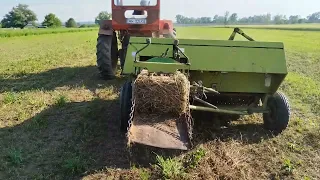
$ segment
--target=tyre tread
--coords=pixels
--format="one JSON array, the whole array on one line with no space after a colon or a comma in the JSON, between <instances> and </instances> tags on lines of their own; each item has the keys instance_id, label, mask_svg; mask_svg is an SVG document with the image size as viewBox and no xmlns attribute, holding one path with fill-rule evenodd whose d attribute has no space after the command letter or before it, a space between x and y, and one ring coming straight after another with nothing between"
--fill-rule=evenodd
<instances>
[{"instance_id":1,"label":"tyre tread","mask_svg":"<svg viewBox=\"0 0 320 180\"><path fill-rule=\"evenodd\" d=\"M280 133L287 128L290 118L291 113L290 106L289 102L285 95L281 92L276 92L272 97L275 103L276 103L275 105L277 108L277 120L276 122L272 124L268 123L266 119L267 117L264 116L264 120L265 126L267 129L272 131L276 133Z\"/></svg>"}]
</instances>

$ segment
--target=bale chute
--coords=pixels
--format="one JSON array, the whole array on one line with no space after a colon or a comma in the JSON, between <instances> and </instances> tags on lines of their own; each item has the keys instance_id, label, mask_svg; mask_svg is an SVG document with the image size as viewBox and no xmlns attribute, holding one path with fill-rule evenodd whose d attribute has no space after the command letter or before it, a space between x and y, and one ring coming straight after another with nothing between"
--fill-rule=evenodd
<instances>
[{"instance_id":1,"label":"bale chute","mask_svg":"<svg viewBox=\"0 0 320 180\"><path fill-rule=\"evenodd\" d=\"M142 71L137 77L133 83L132 92L133 110L128 131L128 144L137 143L154 147L158 147L166 149L177 149L186 150L190 148L191 124L191 117L189 107L189 98L190 84L186 76L179 72L172 74L162 74L150 73L147 71Z\"/></svg>"}]
</instances>

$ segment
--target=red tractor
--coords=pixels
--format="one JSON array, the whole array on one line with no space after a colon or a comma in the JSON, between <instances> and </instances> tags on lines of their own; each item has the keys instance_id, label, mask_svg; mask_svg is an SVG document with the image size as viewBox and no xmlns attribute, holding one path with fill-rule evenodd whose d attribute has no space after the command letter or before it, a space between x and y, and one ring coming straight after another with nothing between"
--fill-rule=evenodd
<instances>
[{"instance_id":1,"label":"red tractor","mask_svg":"<svg viewBox=\"0 0 320 180\"><path fill-rule=\"evenodd\" d=\"M169 38L175 38L175 30L172 21L168 20L160 20L160 0L111 0L112 14L112 20L105 20L100 22L100 26L97 43L97 64L101 77L107 80L115 78L115 73L117 69L118 60L120 59L122 69L126 56L126 52L130 37L134 36L138 37ZM122 48L118 49L118 39L120 42Z\"/></svg>"}]
</instances>

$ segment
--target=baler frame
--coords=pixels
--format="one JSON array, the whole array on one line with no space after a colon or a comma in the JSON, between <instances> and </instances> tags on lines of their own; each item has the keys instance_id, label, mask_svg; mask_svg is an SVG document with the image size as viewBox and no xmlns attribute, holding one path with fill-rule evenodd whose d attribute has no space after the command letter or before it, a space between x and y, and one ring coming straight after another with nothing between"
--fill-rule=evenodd
<instances>
[{"instance_id":1,"label":"baler frame","mask_svg":"<svg viewBox=\"0 0 320 180\"><path fill-rule=\"evenodd\" d=\"M207 112L230 115L250 115L261 112L264 116L264 121L268 129L276 133L282 132L286 127L288 123L290 114L290 108L287 98L277 90L287 74L287 70L285 60L284 47L282 43L274 42L258 42L246 34L240 28L235 28L228 41L206 40L192 40L181 39L180 42L176 39L162 39L154 38L152 43L150 37L144 42L141 41L145 38L132 38L131 45L128 50L128 57L129 56L122 72L123 75L131 74L133 79L144 69L150 70L151 72L172 73L178 70L186 74L189 78L191 82L191 90L190 99L193 103L189 105L190 110ZM215 47L219 46L224 47L229 47L231 53L233 48L255 49L259 52L268 53L272 51L277 55L275 59L278 60L278 68L271 64L265 67L266 69L261 70L253 67L258 64L252 63L252 70L249 68L240 72L235 69L229 68L229 70L221 71L206 69L205 70L200 67L192 68L194 65L193 55L187 53L186 46L203 47ZM250 81L250 73L252 80L258 82L259 78L264 81L263 86L248 88L240 88L236 91L226 88L219 91L217 87L208 85L201 82L216 73L221 74L235 73L232 77L239 76ZM279 120L281 125L271 125L267 123L267 114L272 114L274 110L270 106L269 101L275 102L275 98L283 105L282 110L285 112L283 118ZM237 32L250 41L233 41ZM227 102L222 101L220 105L214 103L218 99L223 99ZM152 52L153 56L146 55L149 47ZM265 58L259 57L256 62L260 62ZM158 49L167 49L161 54ZM158 51L152 48L152 45L156 46ZM172 51L171 57L167 52ZM157 52L160 54L156 57ZM172 46L171 50L168 46ZM235 99L234 103L231 99ZM241 55L240 50L238 55ZM132 59L129 55L132 54ZM200 80L195 80L199 77ZM196 43L189 43L192 41ZM198 103L197 106L194 102ZM140 48L133 46L139 46ZM251 84L255 84L253 81ZM249 75L244 74L249 73Z\"/></svg>"},{"instance_id":2,"label":"baler frame","mask_svg":"<svg viewBox=\"0 0 320 180\"><path fill-rule=\"evenodd\" d=\"M111 51L113 68L115 72L119 57L121 64L121 75L128 75L128 79L122 87L120 95L120 106L121 110L120 129L128 133L132 124L134 107L134 96L133 91L134 81L142 71L152 72L162 74L173 74L180 70L190 81L190 92L188 97L189 109L196 112L213 113L232 115L250 115L256 113L262 113L265 128L278 134L287 128L290 116L290 108L287 98L278 89L288 73L287 69L283 42L264 42L256 41L238 28L234 29L228 40L177 39L175 30L172 21L166 20L160 20L160 0L153 6L121 6L115 4L115 0L112 0L112 20L101 21L98 40L103 37L112 37ZM138 134L137 142L160 147L159 143L166 147L172 147L178 149L186 149L188 143L181 130L172 130L182 139L178 140L149 126L144 124L143 127L134 126L135 130L140 129ZM124 13L129 10L138 11L147 11L148 16L141 21L127 21ZM240 34L249 41L234 41L236 34ZM117 31L122 48L118 51ZM98 46L98 54L103 51L104 45ZM145 132L150 133L148 137L143 136ZM176 143L166 143L166 140ZM161 126L166 128L166 124Z\"/></svg>"}]
</instances>

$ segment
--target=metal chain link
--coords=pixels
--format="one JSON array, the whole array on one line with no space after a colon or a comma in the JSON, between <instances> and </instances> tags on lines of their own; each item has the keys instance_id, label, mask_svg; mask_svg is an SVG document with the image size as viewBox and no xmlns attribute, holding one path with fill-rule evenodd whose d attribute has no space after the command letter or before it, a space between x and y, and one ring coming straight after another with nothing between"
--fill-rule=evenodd
<instances>
[{"instance_id":1,"label":"metal chain link","mask_svg":"<svg viewBox=\"0 0 320 180\"><path fill-rule=\"evenodd\" d=\"M190 140L191 146L192 148L193 144L192 146L193 134L193 129L194 123L193 119L191 115L191 111L189 107L187 111L187 116L186 118L188 130L188 135ZM189 83L189 95L187 97L188 107L190 106L190 96L191 94L190 95L191 88ZM190 65L189 68L187 70L187 79L189 79L190 73Z\"/></svg>"},{"instance_id":2,"label":"metal chain link","mask_svg":"<svg viewBox=\"0 0 320 180\"><path fill-rule=\"evenodd\" d=\"M190 107L189 109L188 107L186 120L188 129L188 135L190 140L191 146L192 148L193 144L192 146L193 128L193 120L191 114ZM190 94L187 98L188 106L189 107L190 103ZM189 88L190 90L190 87Z\"/></svg>"},{"instance_id":3,"label":"metal chain link","mask_svg":"<svg viewBox=\"0 0 320 180\"><path fill-rule=\"evenodd\" d=\"M131 94L132 92L131 101L132 105L131 107L131 111L129 115L128 124L126 136L127 142L129 142L130 138L129 140L129 135L133 120L134 116L135 108L135 100L133 90L134 86L133 85L135 83L132 83L132 91ZM127 148L127 149L129 153L129 161L131 165L131 159L133 155L132 153L133 153L130 144Z\"/></svg>"},{"instance_id":4,"label":"metal chain link","mask_svg":"<svg viewBox=\"0 0 320 180\"><path fill-rule=\"evenodd\" d=\"M130 117L128 121L127 133L127 137L129 135L129 131L132 125L134 113L135 105L135 100L132 100L132 105L130 115Z\"/></svg>"},{"instance_id":5,"label":"metal chain link","mask_svg":"<svg viewBox=\"0 0 320 180\"><path fill-rule=\"evenodd\" d=\"M133 88L134 88L133 84L134 86L134 83L132 83L132 94L131 98L132 96L131 101L132 105L131 107L131 111L129 115L130 116L128 121L127 134L126 132L127 136L127 139L129 135L129 131L132 125L133 117L134 117L135 107L135 103L134 92L133 94L134 90Z\"/></svg>"}]
</instances>

